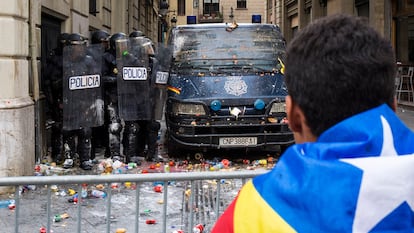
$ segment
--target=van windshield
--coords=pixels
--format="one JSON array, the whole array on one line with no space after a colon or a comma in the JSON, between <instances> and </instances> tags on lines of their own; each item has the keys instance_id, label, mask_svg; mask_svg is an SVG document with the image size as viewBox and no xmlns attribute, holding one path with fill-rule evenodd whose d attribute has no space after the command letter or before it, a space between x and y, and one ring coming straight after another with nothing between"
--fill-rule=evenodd
<instances>
[{"instance_id":1,"label":"van windshield","mask_svg":"<svg viewBox=\"0 0 414 233\"><path fill-rule=\"evenodd\" d=\"M285 42L280 32L277 28L270 25L239 26L230 30L222 25L220 27L176 28L172 34L174 57L173 73L182 74L187 74L197 72L205 72L221 74L230 74L236 72L243 71L243 73L272 72L280 70L279 58L283 60L285 48Z\"/></svg>"}]
</instances>

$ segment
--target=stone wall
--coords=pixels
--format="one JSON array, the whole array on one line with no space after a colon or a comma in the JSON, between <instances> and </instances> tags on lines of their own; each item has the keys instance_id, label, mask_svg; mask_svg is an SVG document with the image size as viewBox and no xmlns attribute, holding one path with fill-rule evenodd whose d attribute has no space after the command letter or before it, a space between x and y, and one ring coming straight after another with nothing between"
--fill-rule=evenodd
<instances>
[{"instance_id":1,"label":"stone wall","mask_svg":"<svg viewBox=\"0 0 414 233\"><path fill-rule=\"evenodd\" d=\"M0 87L0 177L9 176L17 176L33 174L35 156L34 121L34 105L30 94L29 62L27 58L29 57L29 0L15 0L13 1L0 1L0 27L5 34L0 36L0 68L1 72L0 79L1 86ZM5 189L0 187L0 192Z\"/></svg>"}]
</instances>

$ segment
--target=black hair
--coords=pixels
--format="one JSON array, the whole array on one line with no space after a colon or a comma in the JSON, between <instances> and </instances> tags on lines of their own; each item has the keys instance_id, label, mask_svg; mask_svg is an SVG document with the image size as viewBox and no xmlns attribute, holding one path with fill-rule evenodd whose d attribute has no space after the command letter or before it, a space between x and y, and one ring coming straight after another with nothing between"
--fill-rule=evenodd
<instances>
[{"instance_id":1,"label":"black hair","mask_svg":"<svg viewBox=\"0 0 414 233\"><path fill-rule=\"evenodd\" d=\"M303 111L308 125L315 136L319 136L323 132L332 126L349 117L385 103L392 107L394 99L394 81L396 69L395 54L390 42L384 38L374 29L368 25L367 19L348 15L339 14L325 17L314 21L298 32L294 39L287 46L285 69L285 79L289 94L293 100Z\"/></svg>"}]
</instances>

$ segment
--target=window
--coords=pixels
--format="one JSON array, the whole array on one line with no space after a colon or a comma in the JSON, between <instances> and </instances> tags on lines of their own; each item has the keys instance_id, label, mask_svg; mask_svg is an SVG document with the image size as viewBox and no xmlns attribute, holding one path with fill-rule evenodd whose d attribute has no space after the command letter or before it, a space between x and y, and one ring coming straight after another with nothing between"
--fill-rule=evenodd
<instances>
[{"instance_id":1,"label":"window","mask_svg":"<svg viewBox=\"0 0 414 233\"><path fill-rule=\"evenodd\" d=\"M369 18L369 1L367 0L356 0L355 2L355 6L357 10L357 15L359 16L363 16Z\"/></svg>"},{"instance_id":2,"label":"window","mask_svg":"<svg viewBox=\"0 0 414 233\"><path fill-rule=\"evenodd\" d=\"M100 12L97 11L97 7L96 0L89 0L89 13L95 16L97 16L95 15Z\"/></svg>"},{"instance_id":3,"label":"window","mask_svg":"<svg viewBox=\"0 0 414 233\"><path fill-rule=\"evenodd\" d=\"M185 8L186 7L185 0L178 0L178 5L177 14L180 16L184 16L186 15Z\"/></svg>"},{"instance_id":4,"label":"window","mask_svg":"<svg viewBox=\"0 0 414 233\"><path fill-rule=\"evenodd\" d=\"M216 14L218 11L219 13L219 0L204 0L203 7L203 14L207 15Z\"/></svg>"},{"instance_id":5,"label":"window","mask_svg":"<svg viewBox=\"0 0 414 233\"><path fill-rule=\"evenodd\" d=\"M237 0L237 8L239 9L243 8L242 9L248 8L245 6L247 6L246 1L248 0Z\"/></svg>"}]
</instances>

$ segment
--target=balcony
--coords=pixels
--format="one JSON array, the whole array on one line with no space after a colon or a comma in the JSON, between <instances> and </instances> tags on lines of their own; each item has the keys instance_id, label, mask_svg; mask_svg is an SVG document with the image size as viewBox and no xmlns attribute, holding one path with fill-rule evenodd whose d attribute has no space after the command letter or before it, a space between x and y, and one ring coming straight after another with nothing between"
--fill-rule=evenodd
<instances>
[{"instance_id":1,"label":"balcony","mask_svg":"<svg viewBox=\"0 0 414 233\"><path fill-rule=\"evenodd\" d=\"M205 14L200 15L199 18L199 23L223 23L223 16L220 11L215 13Z\"/></svg>"}]
</instances>

